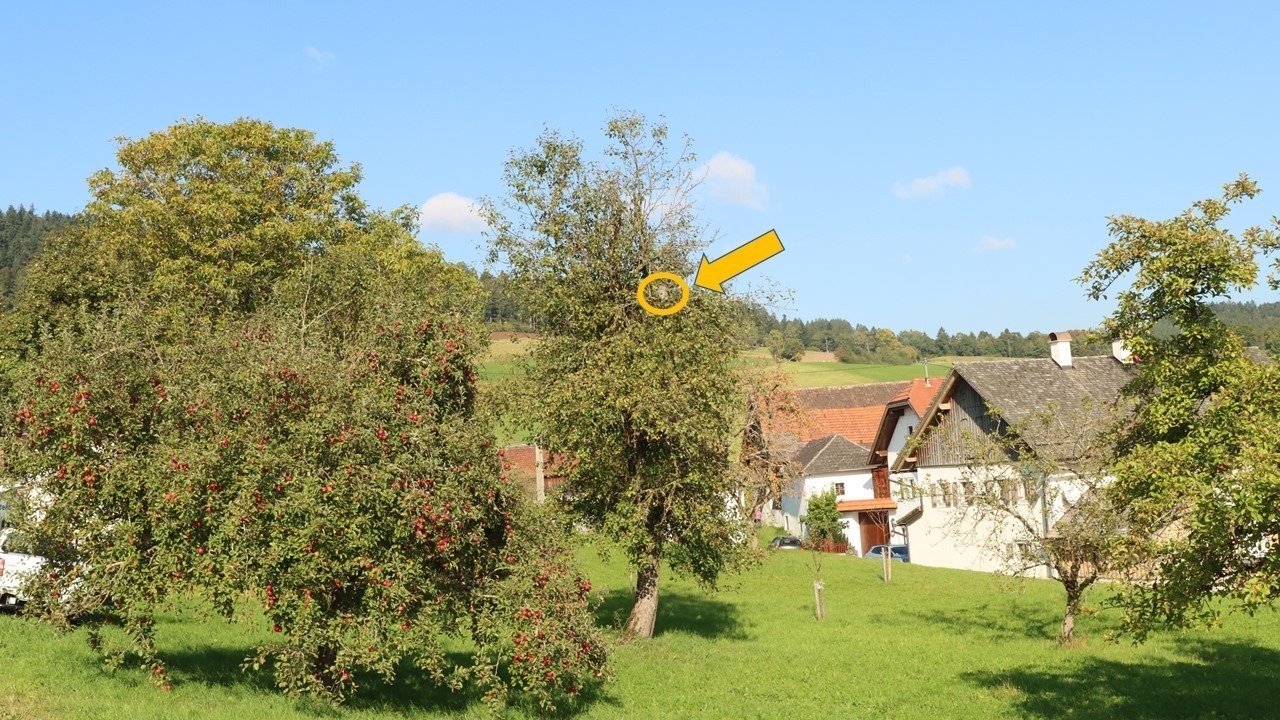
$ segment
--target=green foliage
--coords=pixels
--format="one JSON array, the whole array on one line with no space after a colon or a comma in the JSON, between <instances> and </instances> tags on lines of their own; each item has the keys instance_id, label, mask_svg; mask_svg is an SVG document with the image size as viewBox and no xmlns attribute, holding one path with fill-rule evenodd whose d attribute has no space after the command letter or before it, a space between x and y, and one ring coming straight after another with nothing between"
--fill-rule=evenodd
<instances>
[{"instance_id":1,"label":"green foliage","mask_svg":"<svg viewBox=\"0 0 1280 720\"><path fill-rule=\"evenodd\" d=\"M803 357L805 350L803 343L796 337L785 337L780 331L774 330L769 333L767 344L771 357L776 361L780 360L795 361Z\"/></svg>"},{"instance_id":2,"label":"green foliage","mask_svg":"<svg viewBox=\"0 0 1280 720\"><path fill-rule=\"evenodd\" d=\"M486 295L483 313L484 320L494 329L528 332L534 330L532 319L521 297L517 294L513 293L509 279L505 273L494 274L486 269L478 274Z\"/></svg>"},{"instance_id":3,"label":"green foliage","mask_svg":"<svg viewBox=\"0 0 1280 720\"><path fill-rule=\"evenodd\" d=\"M1255 363L1245 352L1243 342L1214 312L1209 301L1256 286L1260 261L1280 248L1277 232L1252 226L1236 234L1222 227L1231 206L1258 195L1257 185L1245 175L1224 187L1223 198L1203 200L1173 219L1154 221L1128 216L1111 218L1112 242L1079 278L1093 298L1105 298L1120 279L1132 280L1116 293L1117 309L1103 324L1114 336L1126 338L1141 372L1127 390L1136 412L1115 441L1121 453L1116 470L1117 505L1128 508L1135 538L1131 558L1155 574L1155 580L1134 585L1126 598L1126 628L1141 636L1159 623L1185 624L1213 620L1221 607L1211 601L1219 595L1232 598L1251 611L1280 597L1280 560L1273 542L1280 530L1280 409L1275 398L1280 387L1280 365ZM1172 336L1159 332L1162 322L1177 328Z\"/></svg>"},{"instance_id":4,"label":"green foliage","mask_svg":"<svg viewBox=\"0 0 1280 720\"><path fill-rule=\"evenodd\" d=\"M89 639L117 664L133 653L162 685L167 668L154 643L155 616L188 596L204 596L228 619L245 617L243 601L254 604L274 632L244 664L255 669L270 664L282 689L339 699L354 689L359 672L393 679L401 659L410 658L439 685L479 687L495 705L515 688L548 709L602 675L604 658L587 605L589 587L562 551L563 531L537 515L505 476L486 419L474 413L476 359L488 338L471 334L478 292L471 277L418 246L403 218L365 210L328 146L314 143L309 134L244 120L225 126L196 120L121 147L121 172L95 175L88 224L49 247L19 307L19 333L38 333L15 377L12 402L17 410L5 446L10 470L27 485L29 533L52 547L48 572L31 582L32 610L52 622L89 613ZM84 271L90 260L124 275L80 277L71 294L65 270ZM451 660L446 651L461 636L476 645L469 663ZM116 249L108 258L90 252L101 245Z\"/></svg>"},{"instance_id":5,"label":"green foliage","mask_svg":"<svg viewBox=\"0 0 1280 720\"><path fill-rule=\"evenodd\" d=\"M738 560L740 520L725 508L737 485L729 445L738 432L742 403L735 376L742 325L737 304L723 295L694 289L684 310L664 318L647 313L635 300L638 283L652 272L667 271L689 277L697 266L692 257L705 244L688 200L690 153L670 157L666 128L623 113L608 121L605 161L587 160L580 142L548 131L531 150L515 153L507 166L508 197L503 206L486 202L485 215L494 230L490 258L507 262L512 286L523 299L542 336L521 362L523 370L509 390L510 414L554 454L566 453L569 489L564 498L581 522L616 538L632 561L656 574L658 557L710 584Z\"/></svg>"},{"instance_id":6,"label":"green foliage","mask_svg":"<svg viewBox=\"0 0 1280 720\"><path fill-rule=\"evenodd\" d=\"M800 518L805 527L807 543L818 546L824 542L839 543L847 542L838 509L837 494L834 487L823 492L811 495L808 502L808 513Z\"/></svg>"}]
</instances>

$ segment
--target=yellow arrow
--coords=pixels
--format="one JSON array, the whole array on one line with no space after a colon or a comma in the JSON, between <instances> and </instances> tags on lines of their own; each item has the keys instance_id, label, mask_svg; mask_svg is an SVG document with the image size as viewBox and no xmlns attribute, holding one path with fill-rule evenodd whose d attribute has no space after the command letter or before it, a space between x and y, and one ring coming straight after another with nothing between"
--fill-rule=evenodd
<instances>
[{"instance_id":1,"label":"yellow arrow","mask_svg":"<svg viewBox=\"0 0 1280 720\"><path fill-rule=\"evenodd\" d=\"M694 284L716 292L723 292L722 283L782 252L784 248L777 234L773 229L724 255L713 262L709 261L704 253Z\"/></svg>"}]
</instances>

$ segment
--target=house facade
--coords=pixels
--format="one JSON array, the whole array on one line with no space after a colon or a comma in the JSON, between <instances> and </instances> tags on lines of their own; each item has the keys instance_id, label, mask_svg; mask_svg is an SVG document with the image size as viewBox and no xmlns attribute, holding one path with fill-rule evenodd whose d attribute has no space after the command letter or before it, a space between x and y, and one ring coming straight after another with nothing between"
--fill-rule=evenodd
<instances>
[{"instance_id":1,"label":"house facade","mask_svg":"<svg viewBox=\"0 0 1280 720\"><path fill-rule=\"evenodd\" d=\"M1018 439L1031 451L1070 464L1073 453L1083 452L1136 372L1122 346L1116 343L1112 355L1072 358L1069 333L1050 333L1050 357L956 363L910 435L919 439L915 448L904 455L901 445L892 460L885 458L898 508L893 534L909 546L913 563L988 572L1005 569L1014 543L1025 542L1029 536L1045 537L1085 489L1086 483L1067 472L1040 477L1016 457L975 459L975 446L966 439L990 437L1019 427ZM991 493L1013 513L976 513L971 507L978 492ZM886 450L900 430L881 427ZM1054 422L1039 421L1050 416Z\"/></svg>"},{"instance_id":2,"label":"house facade","mask_svg":"<svg viewBox=\"0 0 1280 720\"><path fill-rule=\"evenodd\" d=\"M886 543L892 512L896 507L882 473L876 473L871 466L869 449L835 434L812 440L801 448L794 461L802 469L781 501L781 524L783 528L803 538L807 534L802 519L808 513L809 498L834 489L846 540L860 555L873 545Z\"/></svg>"},{"instance_id":3,"label":"house facade","mask_svg":"<svg viewBox=\"0 0 1280 720\"><path fill-rule=\"evenodd\" d=\"M890 542L897 504L891 495L886 464L877 460L871 446L878 436L889 408L905 407L913 413L926 405L940 382L918 380L829 388L816 388L797 391L798 398L805 411L805 425L798 433L802 442L794 460L799 469L797 477L787 488L776 512L766 520L804 538L805 530L800 519L806 515L810 497L834 488L846 538L856 553L861 554L873 546Z\"/></svg>"}]
</instances>

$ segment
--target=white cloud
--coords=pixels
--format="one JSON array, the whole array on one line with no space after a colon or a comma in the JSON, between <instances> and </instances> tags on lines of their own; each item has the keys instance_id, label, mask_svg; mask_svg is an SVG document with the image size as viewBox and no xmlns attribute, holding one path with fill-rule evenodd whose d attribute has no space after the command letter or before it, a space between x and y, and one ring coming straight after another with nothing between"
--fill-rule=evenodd
<instances>
[{"instance_id":1,"label":"white cloud","mask_svg":"<svg viewBox=\"0 0 1280 720\"><path fill-rule=\"evenodd\" d=\"M940 195L949 187L961 187L968 188L971 184L971 179L966 169L960 166L956 166L925 177L913 179L907 183L895 182L892 189L895 196L902 198L909 198L930 197Z\"/></svg>"},{"instance_id":2,"label":"white cloud","mask_svg":"<svg viewBox=\"0 0 1280 720\"><path fill-rule=\"evenodd\" d=\"M306 46L305 51L308 58L318 66L322 67L336 60L336 55L330 51L321 50L311 46Z\"/></svg>"},{"instance_id":3,"label":"white cloud","mask_svg":"<svg viewBox=\"0 0 1280 720\"><path fill-rule=\"evenodd\" d=\"M756 169L751 163L726 151L716 153L701 169L699 173L706 181L713 195L730 203L755 208L761 208L767 198L767 192L764 186L756 180Z\"/></svg>"},{"instance_id":4,"label":"white cloud","mask_svg":"<svg viewBox=\"0 0 1280 720\"><path fill-rule=\"evenodd\" d=\"M914 256L908 253L903 255L902 258L903 262L909 264L914 262Z\"/></svg>"},{"instance_id":5,"label":"white cloud","mask_svg":"<svg viewBox=\"0 0 1280 720\"><path fill-rule=\"evenodd\" d=\"M990 236L986 236L981 239L981 245L982 249L991 250L1000 250L1013 248L1016 244L1014 239L1010 238L1001 239Z\"/></svg>"},{"instance_id":6,"label":"white cloud","mask_svg":"<svg viewBox=\"0 0 1280 720\"><path fill-rule=\"evenodd\" d=\"M481 233L486 226L478 211L478 207L472 200L452 192L444 192L431 197L420 208L419 220L423 229L469 234Z\"/></svg>"}]
</instances>

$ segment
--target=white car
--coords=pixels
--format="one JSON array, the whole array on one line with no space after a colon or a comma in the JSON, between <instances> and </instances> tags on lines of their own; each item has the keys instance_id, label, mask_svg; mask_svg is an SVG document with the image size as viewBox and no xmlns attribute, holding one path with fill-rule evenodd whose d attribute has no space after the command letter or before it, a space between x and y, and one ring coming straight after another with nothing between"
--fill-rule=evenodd
<instances>
[{"instance_id":1,"label":"white car","mask_svg":"<svg viewBox=\"0 0 1280 720\"><path fill-rule=\"evenodd\" d=\"M21 580L29 574L36 572L45 564L46 559L40 555L30 554L24 536L14 528L6 528L0 531L0 607L16 607L27 600L20 592Z\"/></svg>"}]
</instances>

